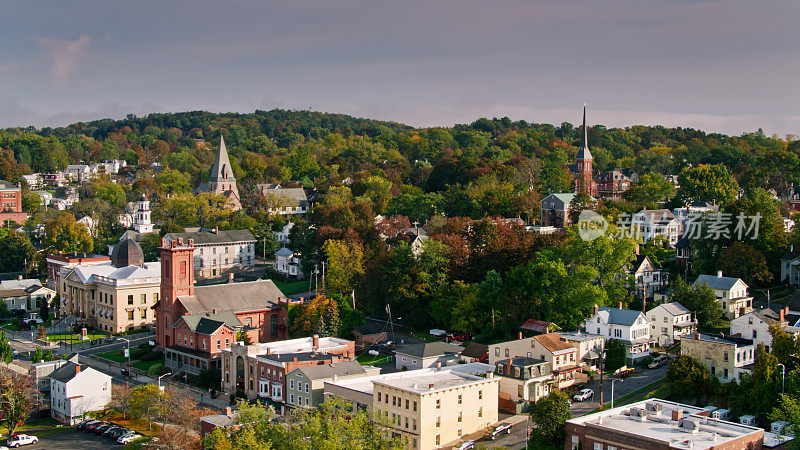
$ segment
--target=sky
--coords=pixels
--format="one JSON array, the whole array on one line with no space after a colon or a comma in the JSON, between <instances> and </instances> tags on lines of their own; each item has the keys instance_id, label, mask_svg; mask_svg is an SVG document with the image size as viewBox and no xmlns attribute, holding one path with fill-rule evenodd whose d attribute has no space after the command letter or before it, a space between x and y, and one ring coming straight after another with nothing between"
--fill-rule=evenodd
<instances>
[{"instance_id":1,"label":"sky","mask_svg":"<svg viewBox=\"0 0 800 450\"><path fill-rule=\"evenodd\" d=\"M191 110L250 112L256 109L309 109L426 126L469 123L480 117L501 117L543 123L579 122L583 103L588 103L590 123L616 127L639 124L689 127L735 135L761 129L780 136L800 133L800 1L794 0L287 0L180 0L94 1L0 0L0 126L60 126L78 121Z\"/></svg>"}]
</instances>

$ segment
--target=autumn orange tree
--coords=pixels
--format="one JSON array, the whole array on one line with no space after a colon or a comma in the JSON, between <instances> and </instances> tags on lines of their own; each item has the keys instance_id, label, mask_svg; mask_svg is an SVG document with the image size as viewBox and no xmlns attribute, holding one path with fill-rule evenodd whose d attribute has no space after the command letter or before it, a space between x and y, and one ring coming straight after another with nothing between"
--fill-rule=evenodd
<instances>
[{"instance_id":1,"label":"autumn orange tree","mask_svg":"<svg viewBox=\"0 0 800 450\"><path fill-rule=\"evenodd\" d=\"M298 306L294 310L294 319L292 322L291 329L294 333L307 334L314 333L322 335L337 335L341 328L342 322L339 313L339 306L335 300L320 293L319 295Z\"/></svg>"}]
</instances>

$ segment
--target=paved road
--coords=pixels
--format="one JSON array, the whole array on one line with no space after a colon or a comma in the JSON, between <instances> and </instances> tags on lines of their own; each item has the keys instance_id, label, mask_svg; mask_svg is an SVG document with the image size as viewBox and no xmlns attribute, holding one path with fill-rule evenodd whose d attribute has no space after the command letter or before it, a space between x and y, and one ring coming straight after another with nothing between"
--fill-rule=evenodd
<instances>
[{"instance_id":1,"label":"paved road","mask_svg":"<svg viewBox=\"0 0 800 450\"><path fill-rule=\"evenodd\" d=\"M668 367L666 365L656 369L637 369L636 373L618 381L614 385L614 398L619 399L655 382L664 378ZM584 402L576 402L572 404L571 409L572 413L577 416L584 415L597 410L599 407L600 395L600 387L599 380L589 387L594 390L595 394L592 401ZM603 389L604 397L604 403L610 407L611 400L612 380L618 378L614 377L604 377Z\"/></svg>"}]
</instances>

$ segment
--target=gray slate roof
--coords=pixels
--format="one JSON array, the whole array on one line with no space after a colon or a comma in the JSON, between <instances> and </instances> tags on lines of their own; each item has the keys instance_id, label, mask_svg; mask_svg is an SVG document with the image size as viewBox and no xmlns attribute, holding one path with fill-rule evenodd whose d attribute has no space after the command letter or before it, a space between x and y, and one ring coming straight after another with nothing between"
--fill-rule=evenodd
<instances>
[{"instance_id":1,"label":"gray slate roof","mask_svg":"<svg viewBox=\"0 0 800 450\"><path fill-rule=\"evenodd\" d=\"M283 187L274 188L275 185L264 184L260 184L255 188L263 195L271 195L278 199L282 199L282 206L293 207L303 207L308 206L308 198L303 188L281 188Z\"/></svg>"},{"instance_id":2,"label":"gray slate roof","mask_svg":"<svg viewBox=\"0 0 800 450\"><path fill-rule=\"evenodd\" d=\"M670 302L672 303L667 303L660 305L665 311L674 316L686 314L690 314L692 312L678 302Z\"/></svg>"},{"instance_id":3,"label":"gray slate roof","mask_svg":"<svg viewBox=\"0 0 800 450\"><path fill-rule=\"evenodd\" d=\"M733 277L721 277L714 275L700 275L697 279L693 284L693 286L704 284L708 285L712 289L725 290L729 290L741 279Z\"/></svg>"},{"instance_id":4,"label":"gray slate roof","mask_svg":"<svg viewBox=\"0 0 800 450\"><path fill-rule=\"evenodd\" d=\"M282 247L282 248L275 252L273 256L278 256L287 257L292 255L293 253L294 252L286 247Z\"/></svg>"},{"instance_id":5,"label":"gray slate roof","mask_svg":"<svg viewBox=\"0 0 800 450\"><path fill-rule=\"evenodd\" d=\"M598 314L601 314L605 316L607 323L612 324L632 326L642 313L639 311L622 309L607 307L598 307Z\"/></svg>"},{"instance_id":6,"label":"gray slate roof","mask_svg":"<svg viewBox=\"0 0 800 450\"><path fill-rule=\"evenodd\" d=\"M88 366L84 365L80 365L70 361L68 361L59 368L52 372L51 377L52 378L65 383L73 379L76 375L76 367L80 367L81 371L85 370Z\"/></svg>"},{"instance_id":7,"label":"gray slate roof","mask_svg":"<svg viewBox=\"0 0 800 450\"><path fill-rule=\"evenodd\" d=\"M397 347L396 352L420 358L426 358L439 356L443 356L447 354L460 354L464 349L463 347L443 342L429 342L431 343L413 344L405 345Z\"/></svg>"},{"instance_id":8,"label":"gray slate roof","mask_svg":"<svg viewBox=\"0 0 800 450\"><path fill-rule=\"evenodd\" d=\"M233 329L235 329L243 326L241 322L233 312L229 311L220 311L215 314L213 313L198 314L183 316L179 319L185 322L191 331L201 334L210 335L220 327L226 325ZM180 322L176 322L175 327Z\"/></svg>"},{"instance_id":9,"label":"gray slate roof","mask_svg":"<svg viewBox=\"0 0 800 450\"><path fill-rule=\"evenodd\" d=\"M284 295L271 280L257 280L257 281L195 287L194 295L178 297L178 301L186 308L189 314L204 314L213 310L239 312L259 310L278 307L278 299L285 297Z\"/></svg>"},{"instance_id":10,"label":"gray slate roof","mask_svg":"<svg viewBox=\"0 0 800 450\"><path fill-rule=\"evenodd\" d=\"M366 372L360 364L356 361L342 361L338 363L309 366L304 366L297 369L301 372L308 378L312 380L333 378L335 375L340 377L345 376L361 374L366 374Z\"/></svg>"},{"instance_id":11,"label":"gray slate roof","mask_svg":"<svg viewBox=\"0 0 800 450\"><path fill-rule=\"evenodd\" d=\"M255 242L255 238L249 230L231 230L219 231L216 233L208 231L204 231L181 233L167 233L164 237L170 240L175 240L182 238L185 242L189 239L193 239L195 245L218 244L223 244L243 242Z\"/></svg>"},{"instance_id":12,"label":"gray slate roof","mask_svg":"<svg viewBox=\"0 0 800 450\"><path fill-rule=\"evenodd\" d=\"M0 180L0 189L7 189L16 188L19 187L15 184L4 180Z\"/></svg>"}]
</instances>

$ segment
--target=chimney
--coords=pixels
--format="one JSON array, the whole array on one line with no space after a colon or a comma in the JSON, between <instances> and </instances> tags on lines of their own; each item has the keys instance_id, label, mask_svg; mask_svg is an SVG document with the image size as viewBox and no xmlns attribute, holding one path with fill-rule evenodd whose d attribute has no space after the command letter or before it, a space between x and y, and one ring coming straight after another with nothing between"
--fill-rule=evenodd
<instances>
[{"instance_id":1,"label":"chimney","mask_svg":"<svg viewBox=\"0 0 800 450\"><path fill-rule=\"evenodd\" d=\"M319 348L319 335L316 334L312 336L313 347L315 348Z\"/></svg>"},{"instance_id":2,"label":"chimney","mask_svg":"<svg viewBox=\"0 0 800 450\"><path fill-rule=\"evenodd\" d=\"M76 364L75 367L75 373L76 375L80 373L81 371L80 365L78 364Z\"/></svg>"},{"instance_id":3,"label":"chimney","mask_svg":"<svg viewBox=\"0 0 800 450\"><path fill-rule=\"evenodd\" d=\"M232 408L230 407L226 407L224 411L226 416L230 416L232 412Z\"/></svg>"},{"instance_id":4,"label":"chimney","mask_svg":"<svg viewBox=\"0 0 800 450\"><path fill-rule=\"evenodd\" d=\"M519 331L518 334L518 339L523 339L523 335L522 331Z\"/></svg>"},{"instance_id":5,"label":"chimney","mask_svg":"<svg viewBox=\"0 0 800 450\"><path fill-rule=\"evenodd\" d=\"M218 310L216 309L212 309L212 312L215 316L218 312Z\"/></svg>"},{"instance_id":6,"label":"chimney","mask_svg":"<svg viewBox=\"0 0 800 450\"><path fill-rule=\"evenodd\" d=\"M442 366L441 361L437 361L436 364L436 370L439 371L441 370Z\"/></svg>"},{"instance_id":7,"label":"chimney","mask_svg":"<svg viewBox=\"0 0 800 450\"><path fill-rule=\"evenodd\" d=\"M434 389L434 384L432 383L430 384L429 385L429 389L432 390Z\"/></svg>"},{"instance_id":8,"label":"chimney","mask_svg":"<svg viewBox=\"0 0 800 450\"><path fill-rule=\"evenodd\" d=\"M510 374L511 372L511 358L508 358L506 361L505 368L505 372L506 374Z\"/></svg>"},{"instance_id":9,"label":"chimney","mask_svg":"<svg viewBox=\"0 0 800 450\"><path fill-rule=\"evenodd\" d=\"M293 362L297 362L298 360L297 356L293 356L292 359Z\"/></svg>"},{"instance_id":10,"label":"chimney","mask_svg":"<svg viewBox=\"0 0 800 450\"><path fill-rule=\"evenodd\" d=\"M722 270L718 270L717 275L718 278L722 278L723 274Z\"/></svg>"},{"instance_id":11,"label":"chimney","mask_svg":"<svg viewBox=\"0 0 800 450\"><path fill-rule=\"evenodd\" d=\"M594 304L593 313L595 316L598 312L599 308L597 304Z\"/></svg>"},{"instance_id":12,"label":"chimney","mask_svg":"<svg viewBox=\"0 0 800 450\"><path fill-rule=\"evenodd\" d=\"M623 309L623 303L620 301L618 304L618 309Z\"/></svg>"},{"instance_id":13,"label":"chimney","mask_svg":"<svg viewBox=\"0 0 800 450\"><path fill-rule=\"evenodd\" d=\"M231 272L229 274L229 283L232 283L234 280L234 274L235 273Z\"/></svg>"},{"instance_id":14,"label":"chimney","mask_svg":"<svg viewBox=\"0 0 800 450\"><path fill-rule=\"evenodd\" d=\"M699 332L695 332L694 334L694 338L695 340L699 340L700 338L700 334Z\"/></svg>"},{"instance_id":15,"label":"chimney","mask_svg":"<svg viewBox=\"0 0 800 450\"><path fill-rule=\"evenodd\" d=\"M683 410L681 409L675 409L677 410L672 410L671 419L673 421L678 421L683 418Z\"/></svg>"},{"instance_id":16,"label":"chimney","mask_svg":"<svg viewBox=\"0 0 800 450\"><path fill-rule=\"evenodd\" d=\"M18 275L18 280L22 281L21 280L23 279L23 275Z\"/></svg>"},{"instance_id":17,"label":"chimney","mask_svg":"<svg viewBox=\"0 0 800 450\"><path fill-rule=\"evenodd\" d=\"M785 310L783 307L779 312L779 320L782 324L785 320Z\"/></svg>"}]
</instances>

